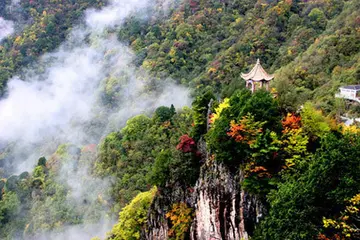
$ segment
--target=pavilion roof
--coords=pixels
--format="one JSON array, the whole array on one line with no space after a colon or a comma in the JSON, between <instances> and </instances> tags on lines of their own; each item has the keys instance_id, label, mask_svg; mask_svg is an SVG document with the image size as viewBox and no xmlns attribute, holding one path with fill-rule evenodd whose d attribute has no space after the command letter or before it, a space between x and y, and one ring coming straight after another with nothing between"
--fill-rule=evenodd
<instances>
[{"instance_id":1,"label":"pavilion roof","mask_svg":"<svg viewBox=\"0 0 360 240\"><path fill-rule=\"evenodd\" d=\"M344 86L339 88L341 89L356 90L358 90L356 91L360 90L360 85L347 85L349 86Z\"/></svg>"},{"instance_id":2,"label":"pavilion roof","mask_svg":"<svg viewBox=\"0 0 360 240\"><path fill-rule=\"evenodd\" d=\"M270 74L267 73L263 68L260 63L260 61L258 58L256 64L250 72L246 74L242 73L241 72L241 77L246 80L260 81L263 80L269 81L273 79L274 77L274 75Z\"/></svg>"}]
</instances>

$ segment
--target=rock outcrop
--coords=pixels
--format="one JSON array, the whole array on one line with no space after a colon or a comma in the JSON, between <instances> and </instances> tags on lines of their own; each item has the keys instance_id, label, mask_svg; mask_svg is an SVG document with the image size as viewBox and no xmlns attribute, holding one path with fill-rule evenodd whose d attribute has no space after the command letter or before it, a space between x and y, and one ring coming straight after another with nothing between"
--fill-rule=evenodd
<instances>
[{"instance_id":1,"label":"rock outcrop","mask_svg":"<svg viewBox=\"0 0 360 240\"><path fill-rule=\"evenodd\" d=\"M262 204L254 197L241 190L240 182L242 177L242 173L232 174L226 166L209 161L202 167L201 175L195 188L195 202L194 206L195 212L195 217L190 232L191 239L196 240L209 239L222 239L226 240L235 239L248 239L252 234L256 224L260 219L264 211Z\"/></svg>"},{"instance_id":2,"label":"rock outcrop","mask_svg":"<svg viewBox=\"0 0 360 240\"><path fill-rule=\"evenodd\" d=\"M227 166L218 163L208 158L202 167L200 175L193 192L178 188L172 188L172 192L163 193L156 197L152 205L148 218L148 229L143 235L143 239L156 240L163 240L168 239L167 234L170 225L165 217L166 212L170 209L172 203L179 202L185 202L194 209L194 219L190 229L190 239L195 240L219 240L217 239L230 240L236 239L247 240L252 234L256 225L264 214L265 209L259 200L254 196L252 196L241 189L240 183L243 176L242 172L232 173Z\"/></svg>"}]
</instances>

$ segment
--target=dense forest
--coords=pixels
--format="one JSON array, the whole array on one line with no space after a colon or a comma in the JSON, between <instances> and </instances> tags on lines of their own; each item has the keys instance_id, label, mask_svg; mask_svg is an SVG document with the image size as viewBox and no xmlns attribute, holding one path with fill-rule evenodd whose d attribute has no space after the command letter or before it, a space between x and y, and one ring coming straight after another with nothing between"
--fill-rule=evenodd
<instances>
[{"instance_id":1,"label":"dense forest","mask_svg":"<svg viewBox=\"0 0 360 240\"><path fill-rule=\"evenodd\" d=\"M0 239L91 239L95 240L170 239L246 239L263 240L295 239L343 240L360 239L360 125L342 123L342 117L359 118L360 104L335 97L339 87L360 84L360 1L356 0L151 0L147 1L97 0L67 0L15 1L5 0L0 3L0 25L12 29L0 42ZM275 73L269 91L259 89L253 93L246 86L240 74L250 72L258 58L268 73Z\"/></svg>"}]
</instances>

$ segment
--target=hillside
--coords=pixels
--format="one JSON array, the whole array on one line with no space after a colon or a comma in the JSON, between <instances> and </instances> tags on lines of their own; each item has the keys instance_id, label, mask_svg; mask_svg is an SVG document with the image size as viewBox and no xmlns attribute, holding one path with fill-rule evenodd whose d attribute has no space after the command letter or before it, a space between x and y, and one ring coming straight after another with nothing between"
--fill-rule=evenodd
<instances>
[{"instance_id":1,"label":"hillside","mask_svg":"<svg viewBox=\"0 0 360 240\"><path fill-rule=\"evenodd\" d=\"M347 126L339 121L341 115L358 116L360 109L358 105L335 97L339 86L360 84L360 0L285 0L281 1L259 0L178 0L174 1L148 0L14 1L7 0L0 3L0 31L0 39L0 239L105 239L109 240L148 239L256 239L300 239L341 240L360 239L360 129L357 125ZM259 89L253 93L246 88L241 74L251 70L258 58L267 73L276 75L270 82L270 91Z\"/></svg>"},{"instance_id":2,"label":"hillside","mask_svg":"<svg viewBox=\"0 0 360 240\"><path fill-rule=\"evenodd\" d=\"M277 75L274 85L280 96L279 103L285 110L292 111L307 100L314 100L317 105L328 112L332 112L335 106L333 96L339 86L346 84L356 84L359 78L359 46L360 42L359 29L359 3L355 1L267 1L226 1L222 2L214 1L194 1L185 2L165 20L141 23L141 21L131 18L120 32L120 39L126 39L137 54L138 58L136 63L160 76L171 76L183 84L187 84L195 89L202 89L211 87L217 92L222 92L225 96L228 90L243 84L239 81L241 72L250 68L259 57L265 67Z\"/></svg>"}]
</instances>

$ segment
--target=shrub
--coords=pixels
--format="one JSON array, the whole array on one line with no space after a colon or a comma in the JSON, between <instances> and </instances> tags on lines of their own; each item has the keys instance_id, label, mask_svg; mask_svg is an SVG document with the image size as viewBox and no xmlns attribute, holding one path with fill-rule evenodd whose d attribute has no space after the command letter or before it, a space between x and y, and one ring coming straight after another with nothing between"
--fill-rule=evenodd
<instances>
[{"instance_id":1,"label":"shrub","mask_svg":"<svg viewBox=\"0 0 360 240\"><path fill-rule=\"evenodd\" d=\"M111 235L109 239L114 240L133 240L140 239L140 235L142 230L146 229L146 223L148 210L150 206L157 191L156 186L149 191L141 193L136 196L127 206L125 206L119 214L119 220L117 224L112 228Z\"/></svg>"}]
</instances>

